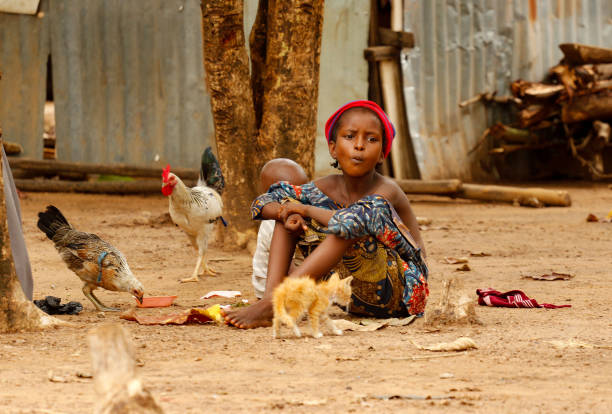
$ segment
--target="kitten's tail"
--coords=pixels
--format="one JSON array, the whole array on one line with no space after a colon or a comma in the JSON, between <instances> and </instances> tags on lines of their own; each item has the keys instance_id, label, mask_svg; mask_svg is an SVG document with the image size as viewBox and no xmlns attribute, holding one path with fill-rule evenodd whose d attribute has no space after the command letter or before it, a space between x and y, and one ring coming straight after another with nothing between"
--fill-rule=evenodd
<instances>
[{"instance_id":1,"label":"kitten's tail","mask_svg":"<svg viewBox=\"0 0 612 414\"><path fill-rule=\"evenodd\" d=\"M275 300L278 298L274 298L273 302L274 310L274 319L278 320L287 326L293 326L293 322L291 318L287 312L284 304L282 300Z\"/></svg>"}]
</instances>

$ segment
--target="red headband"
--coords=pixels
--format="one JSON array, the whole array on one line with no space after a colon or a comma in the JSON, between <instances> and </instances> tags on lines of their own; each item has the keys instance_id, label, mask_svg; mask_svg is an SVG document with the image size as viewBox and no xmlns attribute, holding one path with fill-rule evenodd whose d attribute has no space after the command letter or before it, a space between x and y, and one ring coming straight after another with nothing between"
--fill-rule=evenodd
<instances>
[{"instance_id":1,"label":"red headband","mask_svg":"<svg viewBox=\"0 0 612 414\"><path fill-rule=\"evenodd\" d=\"M379 105L374 102L367 100L358 100L349 102L339 108L327 121L325 125L325 134L328 142L330 141L333 129L336 123L343 113L349 109L358 107L367 109L373 111L378 117L380 119L383 126L383 132L386 138L386 146L384 149L384 157L386 158L391 150L391 146L395 133L395 128L385 113Z\"/></svg>"}]
</instances>

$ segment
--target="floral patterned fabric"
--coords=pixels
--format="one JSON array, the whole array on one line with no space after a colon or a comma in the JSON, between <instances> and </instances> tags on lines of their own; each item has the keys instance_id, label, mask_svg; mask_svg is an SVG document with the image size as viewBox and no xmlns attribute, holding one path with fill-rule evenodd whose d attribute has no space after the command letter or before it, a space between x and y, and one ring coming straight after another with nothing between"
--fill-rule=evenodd
<instances>
[{"instance_id":1,"label":"floral patterned fabric","mask_svg":"<svg viewBox=\"0 0 612 414\"><path fill-rule=\"evenodd\" d=\"M354 239L355 243L346 251L342 259L333 271L337 271L341 277L354 276L352 284L353 293L349 311L356 314L378 317L388 317L412 315L423 316L429 291L427 281L428 269L407 229L391 205L381 195L370 195L349 206L345 206L332 200L311 183L300 186L290 185L284 181L271 186L267 193L259 196L252 204L252 218L259 219L264 205L273 202L297 202L331 210L337 210L325 228L314 220L308 220L308 230L304 232L297 244L300 253L305 257L322 242L329 233L347 239Z\"/></svg>"}]
</instances>

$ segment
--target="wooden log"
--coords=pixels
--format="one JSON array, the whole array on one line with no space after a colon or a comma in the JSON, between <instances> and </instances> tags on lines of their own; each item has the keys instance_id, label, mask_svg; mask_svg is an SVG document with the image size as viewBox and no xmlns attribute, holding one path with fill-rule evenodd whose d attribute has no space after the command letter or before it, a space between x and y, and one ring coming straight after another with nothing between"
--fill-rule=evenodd
<instances>
[{"instance_id":1,"label":"wooden log","mask_svg":"<svg viewBox=\"0 0 612 414\"><path fill-rule=\"evenodd\" d=\"M565 43L558 45L564 55L564 60L571 65L578 65L592 63L612 63L612 49L574 43Z\"/></svg>"},{"instance_id":2,"label":"wooden log","mask_svg":"<svg viewBox=\"0 0 612 414\"><path fill-rule=\"evenodd\" d=\"M378 40L381 45L392 46L399 48L413 48L415 43L414 40L414 35L412 32L396 31L385 28L378 28Z\"/></svg>"},{"instance_id":3,"label":"wooden log","mask_svg":"<svg viewBox=\"0 0 612 414\"><path fill-rule=\"evenodd\" d=\"M134 166L122 164L90 164L60 161L39 160L9 157L10 168L34 171L44 173L71 172L76 172L90 174L104 174L137 177L158 177L161 181L162 167L148 167ZM173 168L172 172L182 179L189 179L196 180L199 176L199 170L184 168Z\"/></svg>"},{"instance_id":4,"label":"wooden log","mask_svg":"<svg viewBox=\"0 0 612 414\"><path fill-rule=\"evenodd\" d=\"M3 141L3 145L6 155L15 155L19 154L23 152L23 148L20 144L13 142L7 141Z\"/></svg>"},{"instance_id":5,"label":"wooden log","mask_svg":"<svg viewBox=\"0 0 612 414\"><path fill-rule=\"evenodd\" d=\"M370 46L364 50L364 58L369 61L376 62L380 61L396 59L399 57L400 49L394 46Z\"/></svg>"},{"instance_id":6,"label":"wooden log","mask_svg":"<svg viewBox=\"0 0 612 414\"><path fill-rule=\"evenodd\" d=\"M573 94L577 87L576 85L576 81L574 72L570 70L568 66L563 64L559 64L550 69L549 72L557 77L560 82L565 86L566 92L571 99Z\"/></svg>"},{"instance_id":7,"label":"wooden log","mask_svg":"<svg viewBox=\"0 0 612 414\"><path fill-rule=\"evenodd\" d=\"M511 83L511 90L514 96L521 98L526 98L540 99L553 97L557 95L565 89L563 85L555 84L548 84L533 82L529 82L520 80Z\"/></svg>"},{"instance_id":8,"label":"wooden log","mask_svg":"<svg viewBox=\"0 0 612 414\"><path fill-rule=\"evenodd\" d=\"M498 123L489 128L489 135L499 140L506 141L512 143L519 143L524 144L533 142L537 140L537 136L534 136L529 130L514 128L508 126L501 123Z\"/></svg>"},{"instance_id":9,"label":"wooden log","mask_svg":"<svg viewBox=\"0 0 612 414\"><path fill-rule=\"evenodd\" d=\"M161 180L148 180L148 179L129 181L75 181L40 179L15 179L15 185L20 191L29 192L67 192L117 194L150 194L161 193ZM185 185L191 186L195 185L195 181L191 180L185 180Z\"/></svg>"},{"instance_id":10,"label":"wooden log","mask_svg":"<svg viewBox=\"0 0 612 414\"><path fill-rule=\"evenodd\" d=\"M460 191L457 192L456 197L467 199L506 202L512 203L517 202L522 205L533 206L543 205L554 206L571 206L571 197L566 191L537 188L526 188L505 186L489 185L468 184L464 183Z\"/></svg>"},{"instance_id":11,"label":"wooden log","mask_svg":"<svg viewBox=\"0 0 612 414\"><path fill-rule=\"evenodd\" d=\"M425 180L403 179L395 179L397 183L404 192L408 194L420 194L449 195L454 194L460 191L462 187L462 182L458 179L436 180Z\"/></svg>"},{"instance_id":12,"label":"wooden log","mask_svg":"<svg viewBox=\"0 0 612 414\"><path fill-rule=\"evenodd\" d=\"M550 117L557 115L560 111L556 105L542 105L538 104L536 105L530 105L526 108L522 110L518 113L518 123L521 128L526 128L536 124Z\"/></svg>"},{"instance_id":13,"label":"wooden log","mask_svg":"<svg viewBox=\"0 0 612 414\"><path fill-rule=\"evenodd\" d=\"M562 108L562 113L561 118L564 123L570 123L588 120L605 119L612 119L612 88L605 89L595 93L573 97L575 99L563 103Z\"/></svg>"},{"instance_id":14,"label":"wooden log","mask_svg":"<svg viewBox=\"0 0 612 414\"><path fill-rule=\"evenodd\" d=\"M522 105L522 100L513 96L496 96L495 92L492 93L488 92L483 92L473 97L459 103L458 105L460 108L464 108L477 102L481 101L487 103L493 102L496 103L505 104L512 103L518 105Z\"/></svg>"},{"instance_id":15,"label":"wooden log","mask_svg":"<svg viewBox=\"0 0 612 414\"><path fill-rule=\"evenodd\" d=\"M549 142L548 143L534 144L514 144L502 145L498 147L494 148L489 151L489 154L496 155L501 155L510 153L515 152L521 150L534 150L548 148L552 147L557 144Z\"/></svg>"},{"instance_id":16,"label":"wooden log","mask_svg":"<svg viewBox=\"0 0 612 414\"><path fill-rule=\"evenodd\" d=\"M575 74L581 85L584 87L589 84L601 80L605 80L612 79L612 63L607 64L591 64L579 66L574 69Z\"/></svg>"},{"instance_id":17,"label":"wooden log","mask_svg":"<svg viewBox=\"0 0 612 414\"><path fill-rule=\"evenodd\" d=\"M108 324L89 330L88 337L91 354L94 378L96 390L101 397L96 404L94 413L99 414L137 413L144 414L162 414L163 411L151 394L142 384L141 379L137 376L135 364L135 354L133 342L129 337L126 329L119 325L113 324Z\"/></svg>"}]
</instances>

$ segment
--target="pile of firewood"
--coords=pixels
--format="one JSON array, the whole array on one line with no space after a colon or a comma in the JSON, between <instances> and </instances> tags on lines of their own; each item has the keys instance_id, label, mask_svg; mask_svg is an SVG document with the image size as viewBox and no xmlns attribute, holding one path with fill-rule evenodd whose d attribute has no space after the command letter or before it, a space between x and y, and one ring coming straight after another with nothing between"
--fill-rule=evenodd
<instances>
[{"instance_id":1,"label":"pile of firewood","mask_svg":"<svg viewBox=\"0 0 612 414\"><path fill-rule=\"evenodd\" d=\"M511 83L512 97L505 98L505 102L512 102L517 108L516 121L510 125L498 123L486 130L479 144L488 138L492 138L491 154L504 155L521 150L539 150L564 152L581 169L582 176L594 179L612 178L612 162L605 162L604 152L612 147L610 139L610 123L612 119L612 49L608 49L577 44L569 43L560 45L564 57L559 64L551 68L545 82L531 82L519 79ZM500 103L500 98L492 99L482 96L481 100L493 100Z\"/></svg>"}]
</instances>

